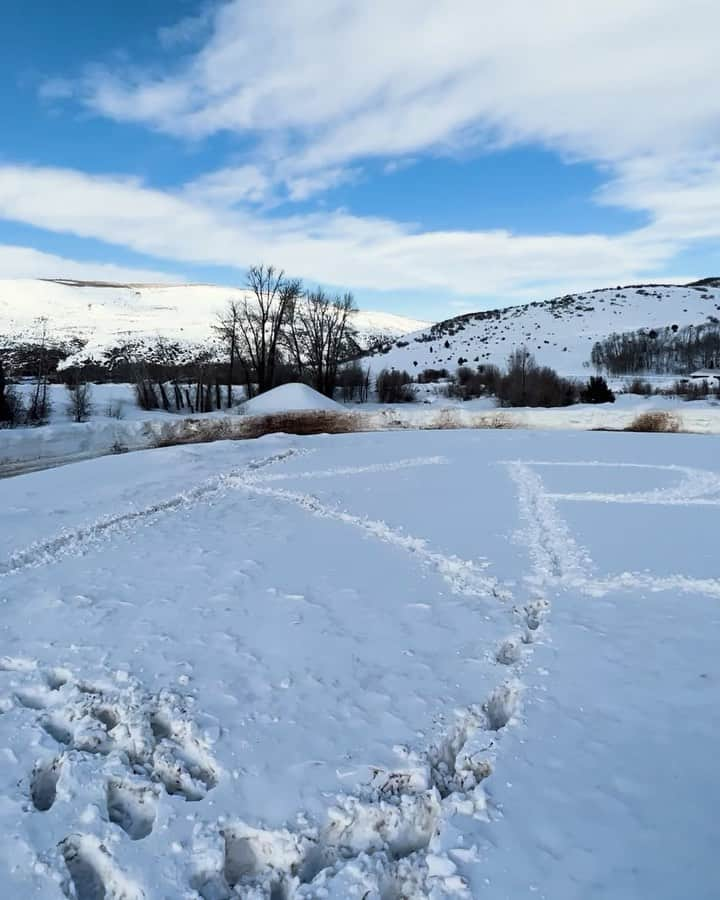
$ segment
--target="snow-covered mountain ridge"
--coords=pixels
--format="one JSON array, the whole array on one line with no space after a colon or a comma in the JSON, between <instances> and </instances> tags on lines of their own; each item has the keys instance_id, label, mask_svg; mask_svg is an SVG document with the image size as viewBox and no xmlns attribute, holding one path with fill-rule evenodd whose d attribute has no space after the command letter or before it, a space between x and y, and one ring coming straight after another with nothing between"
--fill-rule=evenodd
<instances>
[{"instance_id":1,"label":"snow-covered mountain ridge","mask_svg":"<svg viewBox=\"0 0 720 900\"><path fill-rule=\"evenodd\" d=\"M586 375L593 344L611 334L672 326L701 325L720 317L720 278L708 278L688 285L646 284L595 290L522 305L461 315L406 335L392 343L387 350L370 357L372 369L393 368L416 372L428 368L446 368L451 371L461 364L475 365L485 363L503 365L514 346L526 346L540 363L568 375Z\"/></svg>"},{"instance_id":2,"label":"snow-covered mountain ridge","mask_svg":"<svg viewBox=\"0 0 720 900\"><path fill-rule=\"evenodd\" d=\"M504 363L512 348L526 345L540 362L568 375L586 375L593 344L613 333L702 324L720 317L720 278L708 278L688 285L640 284L566 295L545 301L465 314L433 324L389 313L360 310L353 316L359 345L368 351L384 343L386 352L376 352L367 358L373 371L388 367L417 372L427 368L455 369L459 364ZM0 338L7 342L36 341L44 319L50 339L61 342L79 341L85 344L77 357L101 359L105 350L130 341L153 342L159 338L191 347L209 342L216 316L229 300L243 298L244 289L205 284L125 284L65 279L40 280L0 280Z\"/></svg>"},{"instance_id":3,"label":"snow-covered mountain ridge","mask_svg":"<svg viewBox=\"0 0 720 900\"><path fill-rule=\"evenodd\" d=\"M0 337L13 341L31 341L37 339L41 320L46 320L48 337L65 343L77 338L85 342L82 356L100 358L105 350L131 340L151 341L159 337L189 345L203 344L212 337L212 325L228 301L241 299L247 293L244 289L205 284L126 284L64 279L0 279ZM352 316L358 342L362 348L370 348L384 341L393 340L408 332L428 327L430 323L389 313L360 310Z\"/></svg>"}]
</instances>

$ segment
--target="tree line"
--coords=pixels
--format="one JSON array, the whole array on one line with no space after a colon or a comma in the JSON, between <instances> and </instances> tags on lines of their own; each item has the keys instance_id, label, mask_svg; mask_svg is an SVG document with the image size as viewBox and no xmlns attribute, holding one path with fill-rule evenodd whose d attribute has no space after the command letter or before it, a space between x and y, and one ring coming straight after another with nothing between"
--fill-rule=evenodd
<instances>
[{"instance_id":1,"label":"tree line","mask_svg":"<svg viewBox=\"0 0 720 900\"><path fill-rule=\"evenodd\" d=\"M634 374L648 372L659 374L687 374L699 369L720 369L720 322L716 318L703 324L680 327L676 324L660 329L644 329L623 333L615 333L594 344L591 355L591 365L612 375Z\"/></svg>"},{"instance_id":2,"label":"tree line","mask_svg":"<svg viewBox=\"0 0 720 900\"><path fill-rule=\"evenodd\" d=\"M48 386L51 380L63 380L72 391L89 381L130 382L134 387L137 402L142 408L203 413L235 405L235 386L242 385L245 399L291 381L303 381L330 398L339 390L346 401L364 401L368 399L370 377L357 361L361 354L352 325L352 313L357 310L351 293L330 294L319 288L307 291L300 280L288 277L282 269L263 264L249 267L246 280L247 295L241 300L229 300L212 325L216 346L192 347L162 338L152 340L131 338L104 351L102 360L86 359L68 367L62 363L82 350L82 344L49 342L44 319L36 339L0 349L0 422L36 424L47 420L49 413ZM20 397L9 382L8 369L16 376L34 381L30 401ZM83 390L73 393L71 405L76 409Z\"/></svg>"},{"instance_id":3,"label":"tree line","mask_svg":"<svg viewBox=\"0 0 720 900\"><path fill-rule=\"evenodd\" d=\"M331 296L321 289L304 291L300 280L287 278L284 272L272 266L258 265L248 269L247 284L250 294L241 300L230 301L213 327L227 359L227 406L232 405L232 393L237 374L241 374L247 397L270 390L284 381L293 380L304 381L326 396L332 397L338 385L341 364L360 355L350 315L357 310L351 293Z\"/></svg>"}]
</instances>

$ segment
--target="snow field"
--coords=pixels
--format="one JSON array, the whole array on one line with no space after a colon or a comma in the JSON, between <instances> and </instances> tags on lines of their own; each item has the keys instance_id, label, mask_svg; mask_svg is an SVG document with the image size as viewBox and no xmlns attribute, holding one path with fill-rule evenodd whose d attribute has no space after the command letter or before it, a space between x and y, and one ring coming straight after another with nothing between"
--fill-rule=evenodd
<instances>
[{"instance_id":1,"label":"snow field","mask_svg":"<svg viewBox=\"0 0 720 900\"><path fill-rule=\"evenodd\" d=\"M717 571L697 569L693 548L706 537L720 494L716 439L687 436L445 431L292 438L193 446L92 461L3 482L0 596L5 611L0 669L0 783L4 881L21 897L345 898L575 896L675 896L690 864L695 897L711 897L712 809L719 799L715 785L703 783L716 756L718 662L712 639L720 587ZM617 511L617 529L627 508L649 511L645 533L626 535L626 543L652 544L655 512L694 509L698 517L678 536L670 574L606 569L594 548L603 540L594 525L597 508ZM663 753L667 771L684 778L670 817L659 815L663 791L650 803L647 769L659 778ZM638 847L639 866L615 864L622 842ZM666 846L661 878L648 868L652 846ZM597 780L590 825L586 795L590 776ZM663 751L650 768L640 746ZM680 720L684 739L667 759ZM577 712L581 703L596 711L597 720ZM636 747L618 762L619 743ZM694 715L681 719L688 699Z\"/></svg>"}]
</instances>

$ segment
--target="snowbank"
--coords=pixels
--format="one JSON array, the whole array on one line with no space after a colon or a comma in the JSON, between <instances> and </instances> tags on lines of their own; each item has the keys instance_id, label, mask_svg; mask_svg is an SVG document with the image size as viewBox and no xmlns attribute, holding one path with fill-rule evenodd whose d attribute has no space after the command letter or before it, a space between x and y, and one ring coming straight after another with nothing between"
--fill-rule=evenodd
<instances>
[{"instance_id":1,"label":"snowbank","mask_svg":"<svg viewBox=\"0 0 720 900\"><path fill-rule=\"evenodd\" d=\"M341 405L321 394L307 385L299 383L289 383L278 387L251 399L243 404L243 412L249 415L261 415L294 411L331 410L338 411L344 409Z\"/></svg>"}]
</instances>

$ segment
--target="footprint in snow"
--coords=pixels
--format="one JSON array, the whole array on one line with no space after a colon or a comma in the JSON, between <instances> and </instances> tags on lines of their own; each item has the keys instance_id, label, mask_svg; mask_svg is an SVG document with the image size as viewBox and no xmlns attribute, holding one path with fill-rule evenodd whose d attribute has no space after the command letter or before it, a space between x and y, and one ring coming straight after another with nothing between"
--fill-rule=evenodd
<instances>
[{"instance_id":1,"label":"footprint in snow","mask_svg":"<svg viewBox=\"0 0 720 900\"><path fill-rule=\"evenodd\" d=\"M63 765L63 755L49 761L36 763L31 779L31 796L35 809L39 811L48 811L53 805L56 799L57 785Z\"/></svg>"},{"instance_id":2,"label":"footprint in snow","mask_svg":"<svg viewBox=\"0 0 720 900\"><path fill-rule=\"evenodd\" d=\"M120 826L132 840L139 840L145 838L151 833L154 826L156 815L156 795L151 787L116 779L108 782L106 796L108 816L110 821Z\"/></svg>"}]
</instances>

